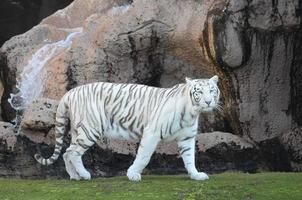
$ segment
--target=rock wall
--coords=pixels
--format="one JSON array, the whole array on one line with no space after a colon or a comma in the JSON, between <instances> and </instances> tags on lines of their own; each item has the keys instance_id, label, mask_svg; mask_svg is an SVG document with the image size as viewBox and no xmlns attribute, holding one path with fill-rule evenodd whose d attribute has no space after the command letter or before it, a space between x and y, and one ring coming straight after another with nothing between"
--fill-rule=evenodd
<instances>
[{"instance_id":1,"label":"rock wall","mask_svg":"<svg viewBox=\"0 0 302 200\"><path fill-rule=\"evenodd\" d=\"M54 56L44 60L43 69L38 75L45 78L41 96L57 100L69 89L86 83L100 81L139 83L163 87L169 87L184 80L185 76L196 78L208 77L214 74L219 74L222 96L223 110L208 116L201 116L199 132L219 131L232 133L232 142L228 142L229 134L224 134L219 143L215 144L214 150L198 151L198 162L203 168L215 171L231 170L238 169L251 171L264 170L299 170L301 159L298 144L291 141L300 141L301 135L300 126L302 122L301 114L301 69L302 61L301 2L297 0L271 1L259 0L228 1L220 0L199 1L189 0L185 2L176 0L161 1L149 0L103 0L75 0L71 5L44 19L40 24L24 34L12 38L0 48L0 64L2 71L4 90L2 101L3 119L8 120L14 117L13 111L7 102L10 93L17 92L16 85L20 84L20 80L27 64L42 49L55 50ZM121 150L102 150L110 153L110 162L115 159L123 152L134 152L126 148ZM252 145L247 152L236 147L237 137ZM82 30L63 48L57 45L67 41L76 30ZM159 164L160 156L155 156L153 163ZM209 141L206 135L200 134L201 140ZM124 162L129 164L129 157L123 155ZM161 168L170 169L168 164ZM216 138L217 134L212 134L211 138ZM114 147L116 143L108 143ZM89 165L94 166L93 160ZM104 145L101 149L108 149ZM250 163L245 158L250 158Z\"/></svg>"},{"instance_id":2,"label":"rock wall","mask_svg":"<svg viewBox=\"0 0 302 200\"><path fill-rule=\"evenodd\" d=\"M232 98L232 104L237 117L233 125L238 134L246 135L251 139L258 142L278 136L291 128L292 124L292 118L290 107L292 99L291 94L291 68L294 55L299 53L294 51L295 40L294 36L298 31L300 19L296 12L298 8L298 1L288 1L287 3L275 1L248 1L239 3L235 1L230 1L227 5L223 2L218 3L213 13L209 15L207 38L213 38L213 46L209 45L207 48L208 53L212 60L216 64L226 80L231 83L226 91L234 95L227 97L227 101ZM220 12L226 6L224 13Z\"/></svg>"}]
</instances>

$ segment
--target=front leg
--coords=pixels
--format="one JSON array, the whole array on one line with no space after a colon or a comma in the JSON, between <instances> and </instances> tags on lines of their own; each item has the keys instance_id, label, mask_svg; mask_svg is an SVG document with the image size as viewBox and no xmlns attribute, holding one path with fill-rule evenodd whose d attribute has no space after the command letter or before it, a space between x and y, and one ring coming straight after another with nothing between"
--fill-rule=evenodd
<instances>
[{"instance_id":1,"label":"front leg","mask_svg":"<svg viewBox=\"0 0 302 200\"><path fill-rule=\"evenodd\" d=\"M193 136L184 137L178 140L178 146L180 150L180 154L183 160L185 167L187 170L188 174L189 174L191 179L198 180L204 180L209 179L208 175L207 174L202 172L198 172L195 166L195 135Z\"/></svg>"},{"instance_id":2,"label":"front leg","mask_svg":"<svg viewBox=\"0 0 302 200\"><path fill-rule=\"evenodd\" d=\"M158 136L159 135L153 134L155 133L146 132L143 136L140 143L136 157L133 163L129 168L127 171L127 175L130 181L140 181L141 179L141 174L143 170L149 162L152 155L155 150L157 145L160 140Z\"/></svg>"}]
</instances>

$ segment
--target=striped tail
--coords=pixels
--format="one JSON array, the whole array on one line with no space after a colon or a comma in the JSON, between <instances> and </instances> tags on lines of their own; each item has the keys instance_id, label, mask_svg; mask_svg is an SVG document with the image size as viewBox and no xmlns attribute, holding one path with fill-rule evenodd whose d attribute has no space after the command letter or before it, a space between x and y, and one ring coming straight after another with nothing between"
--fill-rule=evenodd
<instances>
[{"instance_id":1,"label":"striped tail","mask_svg":"<svg viewBox=\"0 0 302 200\"><path fill-rule=\"evenodd\" d=\"M65 102L63 97L59 104L56 115L56 121L55 128L56 142L54 151L53 155L49 158L47 159L43 158L40 154L35 154L34 156L37 161L38 162L43 165L50 165L54 163L58 158L61 152L63 144L63 137L65 133L67 125L68 125L68 119L67 115L68 111L68 107Z\"/></svg>"}]
</instances>

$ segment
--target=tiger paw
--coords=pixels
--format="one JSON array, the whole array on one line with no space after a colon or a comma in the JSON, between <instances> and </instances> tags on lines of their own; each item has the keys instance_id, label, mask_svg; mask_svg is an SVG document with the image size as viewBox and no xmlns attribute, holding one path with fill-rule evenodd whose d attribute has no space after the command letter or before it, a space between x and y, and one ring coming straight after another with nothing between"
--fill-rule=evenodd
<instances>
[{"instance_id":1,"label":"tiger paw","mask_svg":"<svg viewBox=\"0 0 302 200\"><path fill-rule=\"evenodd\" d=\"M190 178L196 180L202 180L200 181L205 180L209 179L208 175L207 174L202 172L197 172L199 173L192 174L191 173Z\"/></svg>"},{"instance_id":2,"label":"tiger paw","mask_svg":"<svg viewBox=\"0 0 302 200\"><path fill-rule=\"evenodd\" d=\"M80 174L81 178L81 179L86 180L91 180L91 176L89 172L82 172L81 176Z\"/></svg>"},{"instance_id":3,"label":"tiger paw","mask_svg":"<svg viewBox=\"0 0 302 200\"><path fill-rule=\"evenodd\" d=\"M70 176L70 180L77 180L75 181L81 180L81 177L79 176Z\"/></svg>"},{"instance_id":4,"label":"tiger paw","mask_svg":"<svg viewBox=\"0 0 302 200\"><path fill-rule=\"evenodd\" d=\"M136 172L130 171L128 171L127 174L128 179L131 181L137 181L135 182L141 181L141 174Z\"/></svg>"}]
</instances>

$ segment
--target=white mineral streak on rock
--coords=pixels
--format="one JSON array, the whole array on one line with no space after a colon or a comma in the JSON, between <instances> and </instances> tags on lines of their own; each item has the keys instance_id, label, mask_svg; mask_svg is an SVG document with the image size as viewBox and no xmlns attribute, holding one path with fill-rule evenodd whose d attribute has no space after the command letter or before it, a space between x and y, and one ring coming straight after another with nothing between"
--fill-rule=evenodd
<instances>
[{"instance_id":1,"label":"white mineral streak on rock","mask_svg":"<svg viewBox=\"0 0 302 200\"><path fill-rule=\"evenodd\" d=\"M110 14L114 16L114 15L118 15L126 13L129 9L130 5L123 5L121 6L115 6L109 11L109 15Z\"/></svg>"},{"instance_id":2,"label":"white mineral streak on rock","mask_svg":"<svg viewBox=\"0 0 302 200\"><path fill-rule=\"evenodd\" d=\"M32 57L28 62L28 64L24 67L22 72L17 80L17 87L19 91L17 94L11 94L11 96L8 100L12 107L16 110L22 110L28 106L32 101L42 96L44 87L44 80L47 74L44 69L45 64L51 59L58 55L66 48L70 48L72 44L72 40L77 36L82 33L82 28L75 28L66 38L65 40L61 40L57 42L47 44L42 47L35 52Z\"/></svg>"}]
</instances>

